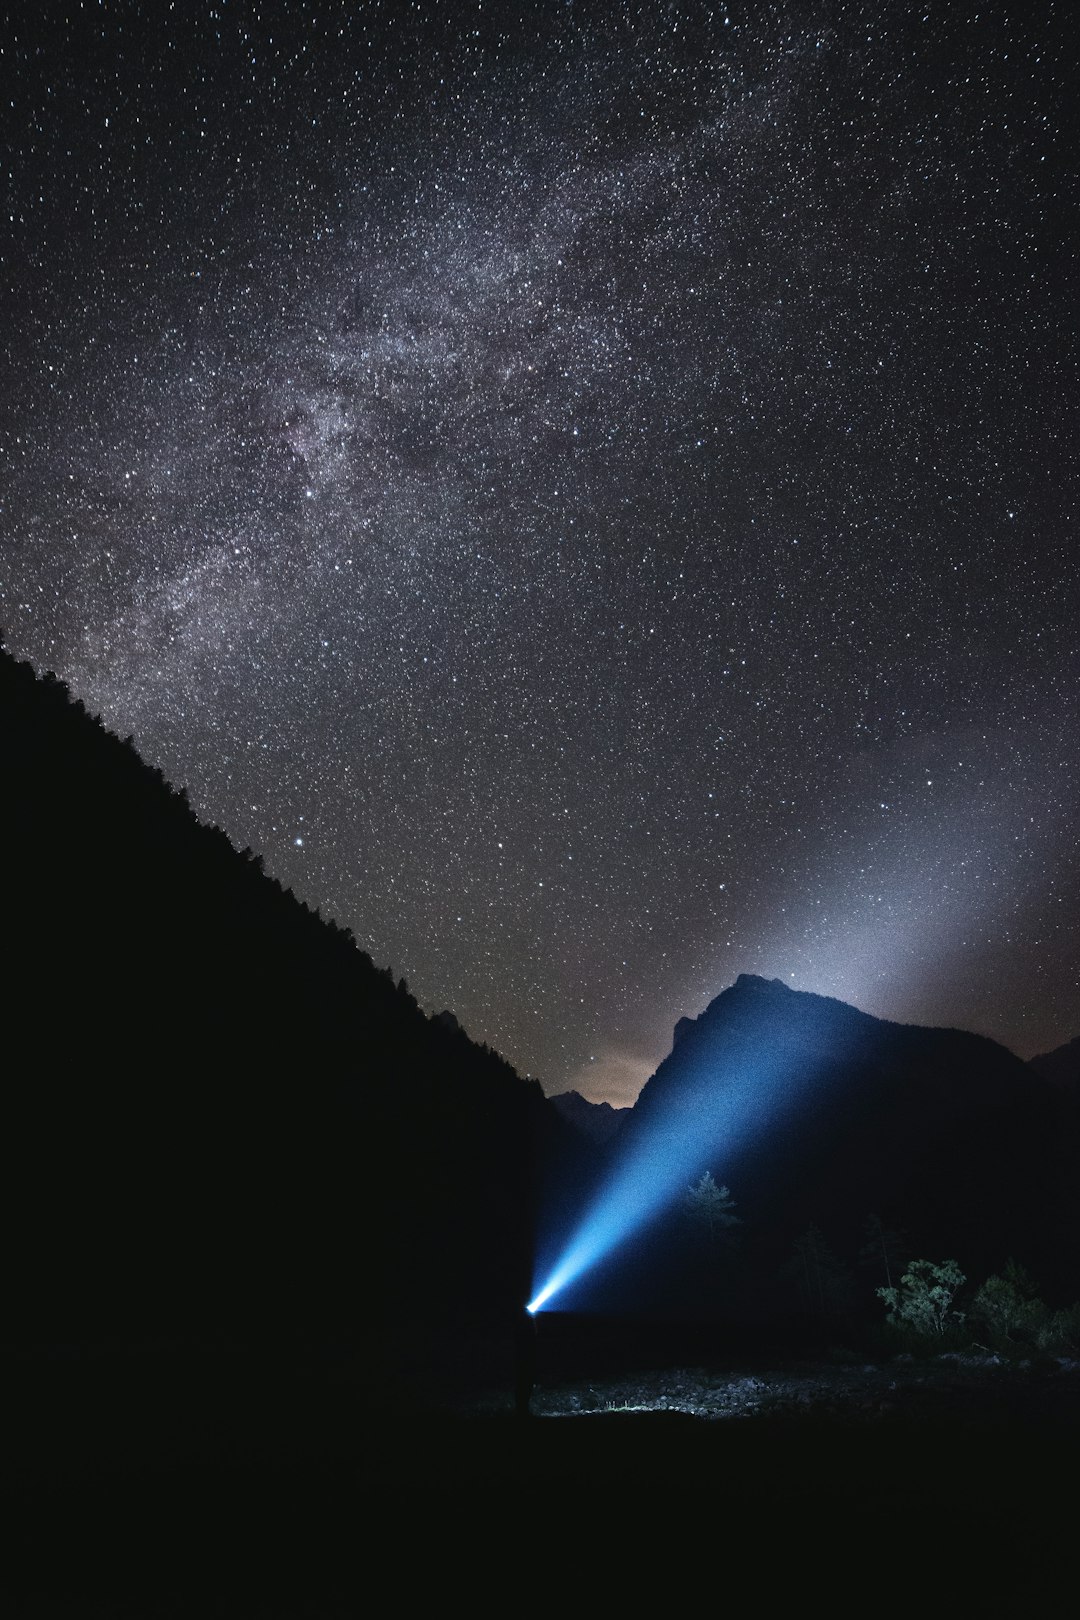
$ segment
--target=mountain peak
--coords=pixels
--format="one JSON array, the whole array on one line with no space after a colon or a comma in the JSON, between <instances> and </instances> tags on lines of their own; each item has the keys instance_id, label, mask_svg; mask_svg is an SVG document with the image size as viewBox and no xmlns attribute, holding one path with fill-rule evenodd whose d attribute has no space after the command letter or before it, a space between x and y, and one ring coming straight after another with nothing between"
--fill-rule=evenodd
<instances>
[{"instance_id":1,"label":"mountain peak","mask_svg":"<svg viewBox=\"0 0 1080 1620\"><path fill-rule=\"evenodd\" d=\"M1037 1212L1038 1189L1051 1167L1066 1164L1070 1140L1061 1128L1069 1106L1008 1050L984 1036L961 1030L927 1028L880 1019L838 999L747 972L720 992L697 1017L677 1023L673 1048L644 1086L618 1144L627 1161L689 1166L686 1179L706 1168L727 1183L778 1259L810 1221L854 1233L868 1210L885 1208L891 1221L966 1254L969 1263L992 1268L1018 1241L1019 1227L1047 1266L1056 1267L1054 1234ZM1024 1199L1000 1200L1001 1181L1023 1178ZM1074 1197L1062 1184L1058 1231Z\"/></svg>"},{"instance_id":2,"label":"mountain peak","mask_svg":"<svg viewBox=\"0 0 1080 1620\"><path fill-rule=\"evenodd\" d=\"M737 978L732 988L772 993L778 990L791 993L790 987L781 979L777 978L767 979L759 975L748 973L740 973Z\"/></svg>"},{"instance_id":3,"label":"mountain peak","mask_svg":"<svg viewBox=\"0 0 1080 1620\"><path fill-rule=\"evenodd\" d=\"M676 1022L673 1033L673 1049L703 1022L725 1009L731 996L737 993L741 999L746 996L777 998L778 992L791 997L796 993L780 978L768 979L752 973L740 973L733 984L716 996L699 1017L683 1016Z\"/></svg>"},{"instance_id":4,"label":"mountain peak","mask_svg":"<svg viewBox=\"0 0 1080 1620\"><path fill-rule=\"evenodd\" d=\"M604 1143L614 1136L630 1112L628 1108L615 1109L606 1101L596 1103L574 1090L550 1096L549 1101L559 1114L570 1124L595 1143Z\"/></svg>"}]
</instances>

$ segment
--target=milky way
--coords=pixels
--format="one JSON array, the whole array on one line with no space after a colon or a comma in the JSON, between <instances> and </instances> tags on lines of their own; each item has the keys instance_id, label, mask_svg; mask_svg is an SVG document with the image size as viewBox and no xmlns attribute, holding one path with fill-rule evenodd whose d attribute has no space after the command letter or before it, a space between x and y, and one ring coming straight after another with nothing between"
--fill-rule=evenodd
<instances>
[{"instance_id":1,"label":"milky way","mask_svg":"<svg viewBox=\"0 0 1080 1620\"><path fill-rule=\"evenodd\" d=\"M1030 1054L1080 1030L1080 571L1075 544L1077 387L1071 241L1077 205L1069 101L1077 61L1069 9L905 6L737 7L219 4L49 8L7 33L8 133L0 611L11 650L51 670L298 894L353 928L364 949L548 1086L628 1101L669 1044L671 1027L746 969L847 999L885 1016L979 1028Z\"/></svg>"}]
</instances>

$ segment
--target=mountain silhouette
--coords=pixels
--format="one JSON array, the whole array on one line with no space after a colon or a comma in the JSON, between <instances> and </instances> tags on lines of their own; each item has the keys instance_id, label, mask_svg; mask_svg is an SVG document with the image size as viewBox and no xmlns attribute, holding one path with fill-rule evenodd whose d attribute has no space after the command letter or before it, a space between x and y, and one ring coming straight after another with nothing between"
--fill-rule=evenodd
<instances>
[{"instance_id":1,"label":"mountain silhouette","mask_svg":"<svg viewBox=\"0 0 1080 1620\"><path fill-rule=\"evenodd\" d=\"M753 1259L761 1268L776 1267L808 1227L820 1229L839 1250L854 1253L861 1227L870 1212L908 1234L916 1254L957 1257L971 1275L986 1274L1015 1253L1041 1277L1068 1293L1080 1258L1080 1156L1075 1109L1041 1075L993 1040L964 1031L901 1025L870 1016L840 1001L790 988L782 982L744 973L696 1018L678 1020L671 1052L644 1087L616 1143L616 1158L649 1153L686 1163L688 1182L707 1170L731 1187Z\"/></svg>"},{"instance_id":2,"label":"mountain silhouette","mask_svg":"<svg viewBox=\"0 0 1080 1620\"><path fill-rule=\"evenodd\" d=\"M1030 1065L1040 1077L1055 1085L1069 1090L1075 1095L1080 1094L1080 1035L1050 1052L1038 1055L1030 1060Z\"/></svg>"},{"instance_id":3,"label":"mountain silhouette","mask_svg":"<svg viewBox=\"0 0 1080 1620\"><path fill-rule=\"evenodd\" d=\"M630 1113L630 1108L615 1108L607 1102L594 1103L575 1090L550 1096L549 1101L558 1113L588 1140L599 1145L607 1144L613 1140Z\"/></svg>"},{"instance_id":4,"label":"mountain silhouette","mask_svg":"<svg viewBox=\"0 0 1080 1620\"><path fill-rule=\"evenodd\" d=\"M0 652L0 833L7 856L3 903L5 1068L2 1114L6 1238L5 1311L8 1341L31 1343L178 1334L352 1335L383 1344L473 1305L511 1318L529 1291L537 1179L579 1164L582 1152L535 1082L522 1080L499 1055L471 1041L452 1018L428 1019L406 988L357 948L350 933L310 909L262 871L262 860L196 819L185 798L70 697L63 684Z\"/></svg>"},{"instance_id":5,"label":"mountain silhouette","mask_svg":"<svg viewBox=\"0 0 1080 1620\"><path fill-rule=\"evenodd\" d=\"M197 820L184 797L70 697L62 683L0 653L0 830L8 856L3 906L6 1073L2 1109L7 1341L28 1344L161 1335L258 1334L361 1338L401 1368L470 1317L512 1323L530 1288L538 1216L572 1213L597 1162L593 1145L608 1131L604 1176L643 1142L680 1155L690 1181L709 1171L733 1191L748 1265L768 1273L811 1225L849 1253L869 1212L908 1234L915 1253L956 1256L974 1276L1017 1256L1049 1290L1074 1291L1079 1250L1077 1089L1062 1082L1076 1044L1028 1065L991 1040L962 1031L904 1026L746 974L695 1018L678 1021L671 1050L629 1111L591 1104L571 1093L550 1101L495 1053L471 1041L451 1012L427 1018L402 982L263 871L261 859Z\"/></svg>"}]
</instances>

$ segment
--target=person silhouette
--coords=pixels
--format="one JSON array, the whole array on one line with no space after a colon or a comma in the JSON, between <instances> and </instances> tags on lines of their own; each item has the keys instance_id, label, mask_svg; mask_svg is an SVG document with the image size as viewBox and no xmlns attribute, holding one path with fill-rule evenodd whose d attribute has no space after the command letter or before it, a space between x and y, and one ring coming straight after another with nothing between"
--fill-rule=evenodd
<instances>
[{"instance_id":1,"label":"person silhouette","mask_svg":"<svg viewBox=\"0 0 1080 1620\"><path fill-rule=\"evenodd\" d=\"M515 1407L518 1418L531 1416L531 1399L535 1383L536 1369L537 1333L535 1317L524 1305L519 1311L515 1331Z\"/></svg>"}]
</instances>

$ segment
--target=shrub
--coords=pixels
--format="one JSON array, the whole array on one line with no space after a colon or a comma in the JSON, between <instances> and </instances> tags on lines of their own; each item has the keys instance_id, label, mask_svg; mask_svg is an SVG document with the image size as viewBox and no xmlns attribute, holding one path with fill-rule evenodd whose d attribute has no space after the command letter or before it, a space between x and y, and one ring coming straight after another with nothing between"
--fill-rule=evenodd
<instances>
[{"instance_id":1,"label":"shrub","mask_svg":"<svg viewBox=\"0 0 1080 1620\"><path fill-rule=\"evenodd\" d=\"M1010 1260L1003 1275L993 1274L978 1289L971 1303L970 1314L975 1321L984 1325L994 1339L1012 1341L1018 1334L1033 1340L1048 1318L1047 1306L1035 1296L1035 1284L1023 1267Z\"/></svg>"},{"instance_id":2,"label":"shrub","mask_svg":"<svg viewBox=\"0 0 1080 1620\"><path fill-rule=\"evenodd\" d=\"M1046 1314L1035 1330L1034 1338L1037 1348L1045 1353L1071 1355L1080 1354L1080 1301L1065 1309Z\"/></svg>"},{"instance_id":3,"label":"shrub","mask_svg":"<svg viewBox=\"0 0 1080 1620\"><path fill-rule=\"evenodd\" d=\"M888 1320L895 1327L900 1327L920 1337L940 1340L952 1329L963 1324L963 1314L953 1310L953 1300L966 1279L957 1262L951 1259L938 1264L925 1259L912 1261L902 1276L899 1287L877 1288L877 1295L884 1300L888 1308Z\"/></svg>"}]
</instances>

